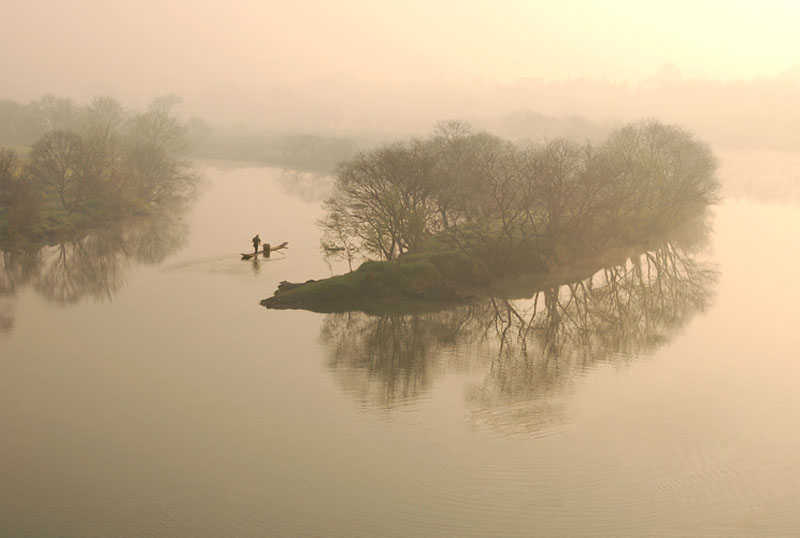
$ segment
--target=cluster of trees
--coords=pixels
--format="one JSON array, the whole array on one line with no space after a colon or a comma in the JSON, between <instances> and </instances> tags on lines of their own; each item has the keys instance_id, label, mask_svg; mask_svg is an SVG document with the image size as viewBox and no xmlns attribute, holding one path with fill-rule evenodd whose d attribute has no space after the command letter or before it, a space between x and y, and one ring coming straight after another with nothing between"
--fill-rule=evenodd
<instances>
[{"instance_id":1,"label":"cluster of trees","mask_svg":"<svg viewBox=\"0 0 800 538\"><path fill-rule=\"evenodd\" d=\"M0 100L0 145L7 146L15 145L22 146L29 146L37 139L49 131L58 130L76 130L81 124L81 107L69 98L47 94L26 104L21 103L11 100Z\"/></svg>"},{"instance_id":2,"label":"cluster of trees","mask_svg":"<svg viewBox=\"0 0 800 538\"><path fill-rule=\"evenodd\" d=\"M438 247L456 249L493 270L519 264L549 266L566 261L578 254L640 239L666 229L717 200L719 186L715 176L716 161L708 146L681 128L652 121L617 128L602 144L557 139L521 146L484 132L475 132L462 122L441 122L430 137L391 144L361 154L339 165L332 196L325 202L325 214L320 223L323 233L322 246L326 253L352 261L360 258L397 259L406 253L423 250L438 242Z\"/></svg>"},{"instance_id":3,"label":"cluster of trees","mask_svg":"<svg viewBox=\"0 0 800 538\"><path fill-rule=\"evenodd\" d=\"M57 213L82 213L96 218L140 211L147 206L184 195L193 184L195 177L185 157L188 148L186 127L174 112L179 99L173 95L154 99L146 112L137 114L128 113L120 103L109 97L96 98L84 107L75 107L65 100L51 116L61 119L31 144L29 151L23 154L12 148L0 148L0 217L5 217L7 233L27 233L40 221L43 207L51 206Z\"/></svg>"},{"instance_id":4,"label":"cluster of trees","mask_svg":"<svg viewBox=\"0 0 800 538\"><path fill-rule=\"evenodd\" d=\"M200 118L192 117L186 123L187 150L190 155L199 158L254 162L289 168L319 172L330 173L340 161L351 158L362 148L375 146L379 141L371 135L288 133L239 125L224 127L212 125ZM10 100L0 100L0 146L28 147L45 134L54 131L72 131L80 133L87 120L91 106L85 107L79 105L69 98L47 94L26 104Z\"/></svg>"}]
</instances>

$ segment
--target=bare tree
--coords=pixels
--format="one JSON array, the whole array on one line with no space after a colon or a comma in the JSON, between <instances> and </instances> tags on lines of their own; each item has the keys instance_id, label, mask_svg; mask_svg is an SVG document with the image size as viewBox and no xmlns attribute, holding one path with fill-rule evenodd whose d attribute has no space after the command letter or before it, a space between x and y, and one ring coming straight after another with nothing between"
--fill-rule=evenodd
<instances>
[{"instance_id":1,"label":"bare tree","mask_svg":"<svg viewBox=\"0 0 800 538\"><path fill-rule=\"evenodd\" d=\"M7 148L0 148L0 204L7 204L7 196L13 182L17 179L20 168L20 160L16 152Z\"/></svg>"},{"instance_id":2,"label":"bare tree","mask_svg":"<svg viewBox=\"0 0 800 538\"><path fill-rule=\"evenodd\" d=\"M317 224L323 229L323 237L321 241L321 245L326 261L333 259L341 259L347 262L349 270L353 271L353 263L359 255L360 250L354 239L357 235L357 231L348 227L353 224L353 220L347 220L343 211L338 210L334 205L336 200L328 200L325 205L328 210L325 217Z\"/></svg>"},{"instance_id":3,"label":"bare tree","mask_svg":"<svg viewBox=\"0 0 800 538\"><path fill-rule=\"evenodd\" d=\"M154 101L147 113L136 116L132 121L125 135L123 165L125 170L120 189L135 199L153 202L169 199L185 192L194 183L195 177L191 174L189 164L184 158L188 148L185 125L181 122L173 110L180 101L176 96L168 96Z\"/></svg>"},{"instance_id":4,"label":"bare tree","mask_svg":"<svg viewBox=\"0 0 800 538\"><path fill-rule=\"evenodd\" d=\"M421 141L413 141L407 144L396 144L361 154L339 166L333 196L326 201L327 216L320 223L324 231L329 229L328 240L334 240L341 231L348 231L359 243L362 251L390 261L415 248L434 231L434 224L437 220L431 176L435 162L433 153L428 145ZM332 246L342 248L349 248L337 241Z\"/></svg>"},{"instance_id":5,"label":"bare tree","mask_svg":"<svg viewBox=\"0 0 800 538\"><path fill-rule=\"evenodd\" d=\"M40 129L44 132L59 130L72 130L76 128L79 122L79 108L70 98L64 97L58 97L51 94L47 94L35 100L30 103L29 107L39 124Z\"/></svg>"},{"instance_id":6,"label":"bare tree","mask_svg":"<svg viewBox=\"0 0 800 538\"><path fill-rule=\"evenodd\" d=\"M83 160L82 166L84 177L82 184L83 190L91 190L91 196L108 203L118 196L123 179L122 161L123 151L122 138L126 120L126 115L121 103L110 97L96 97L85 110L82 131L84 141ZM89 194L85 192L81 195Z\"/></svg>"},{"instance_id":7,"label":"bare tree","mask_svg":"<svg viewBox=\"0 0 800 538\"><path fill-rule=\"evenodd\" d=\"M62 207L67 208L67 200L78 192L78 187L81 180L81 173L83 141L78 134L71 131L54 131L45 135L33 145L30 155L30 171L33 178L45 188L53 191L58 194Z\"/></svg>"}]
</instances>

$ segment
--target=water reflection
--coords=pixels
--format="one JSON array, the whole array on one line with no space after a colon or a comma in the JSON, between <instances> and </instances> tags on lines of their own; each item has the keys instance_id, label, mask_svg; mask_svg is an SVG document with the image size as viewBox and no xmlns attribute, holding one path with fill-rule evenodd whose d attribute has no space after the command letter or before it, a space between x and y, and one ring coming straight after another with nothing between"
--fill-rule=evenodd
<instances>
[{"instance_id":1,"label":"water reflection","mask_svg":"<svg viewBox=\"0 0 800 538\"><path fill-rule=\"evenodd\" d=\"M14 326L15 320L13 306L9 298L0 296L0 335L9 335L12 331Z\"/></svg>"},{"instance_id":2,"label":"water reflection","mask_svg":"<svg viewBox=\"0 0 800 538\"><path fill-rule=\"evenodd\" d=\"M333 179L330 175L309 171L289 169L282 169L278 181L286 193L298 197L306 203L319 203L329 197L332 190L333 183Z\"/></svg>"},{"instance_id":3,"label":"water reflection","mask_svg":"<svg viewBox=\"0 0 800 538\"><path fill-rule=\"evenodd\" d=\"M695 314L709 308L718 276L717 268L701 259L702 235L699 228L691 233L662 242L637 254L618 257L615 262L586 271L584 277L528 285L524 299L496 297L447 311L400 315L371 315L359 312L326 315L320 339L326 344L329 366L345 390L365 406L391 410L428 392L436 377L453 370L476 372L479 379L465 392L473 422L508 433L537 432L563 422L563 399L582 372L603 362L622 362L648 355L674 337Z\"/></svg>"},{"instance_id":4,"label":"water reflection","mask_svg":"<svg viewBox=\"0 0 800 538\"><path fill-rule=\"evenodd\" d=\"M0 331L9 334L14 327L14 311L13 298L17 292L28 285L50 301L62 305L74 304L84 300L109 301L125 284L126 273L133 264L153 265L159 263L184 245L187 237L188 227L182 216L186 209L181 206L174 206L149 216L124 221L57 244L30 249L0 250Z\"/></svg>"},{"instance_id":5,"label":"water reflection","mask_svg":"<svg viewBox=\"0 0 800 538\"><path fill-rule=\"evenodd\" d=\"M800 204L800 184L797 179L800 175L800 152L794 151L764 150L750 151L738 150L720 152L721 161L720 174L725 180L723 184L725 199L743 198L765 203L788 204Z\"/></svg>"}]
</instances>

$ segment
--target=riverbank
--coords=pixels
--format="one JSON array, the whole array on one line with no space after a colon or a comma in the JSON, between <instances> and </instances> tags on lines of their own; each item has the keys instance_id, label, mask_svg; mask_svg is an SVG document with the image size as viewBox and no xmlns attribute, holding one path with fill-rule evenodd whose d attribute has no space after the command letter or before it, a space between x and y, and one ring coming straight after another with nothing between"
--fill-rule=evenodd
<instances>
[{"instance_id":1,"label":"riverbank","mask_svg":"<svg viewBox=\"0 0 800 538\"><path fill-rule=\"evenodd\" d=\"M57 200L46 200L43 204L36 221L23 228L11 226L6 210L0 212L0 245L4 248L22 248L59 242L103 228L127 219L145 216L152 214L152 209L144 205L138 204L123 211L112 211L108 208L89 206L73 210L67 210L60 206Z\"/></svg>"},{"instance_id":2,"label":"riverbank","mask_svg":"<svg viewBox=\"0 0 800 538\"><path fill-rule=\"evenodd\" d=\"M451 303L464 301L464 291L489 282L483 281L468 259L452 252L411 254L394 261L367 261L357 269L348 273L321 280L312 280L301 283L281 282L274 296L260 301L264 307L276 309L305 309L320 312L331 312L351 310L380 310L382 303L413 302Z\"/></svg>"}]
</instances>

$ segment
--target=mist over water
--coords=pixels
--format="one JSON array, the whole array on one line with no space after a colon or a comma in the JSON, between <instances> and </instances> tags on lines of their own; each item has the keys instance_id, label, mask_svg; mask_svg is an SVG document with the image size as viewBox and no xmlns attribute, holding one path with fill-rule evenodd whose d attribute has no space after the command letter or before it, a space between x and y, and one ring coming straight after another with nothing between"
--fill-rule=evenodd
<instances>
[{"instance_id":1,"label":"mist over water","mask_svg":"<svg viewBox=\"0 0 800 538\"><path fill-rule=\"evenodd\" d=\"M797 314L800 211L800 6L784 1L531 2L306 0L300 2L145 0L137 2L3 0L0 17L0 334L0 538L397 537L791 537L800 534L800 415ZM363 255L400 260L364 268L362 290L384 292L376 282L402 264L448 280L417 286L409 269L386 300L376 295L305 306L320 311L263 308L277 289L358 269ZM255 233L272 246L288 241L288 248L245 260Z\"/></svg>"},{"instance_id":2,"label":"mist over water","mask_svg":"<svg viewBox=\"0 0 800 538\"><path fill-rule=\"evenodd\" d=\"M318 246L319 199L305 194L303 176L266 168L209 168L197 204L154 237L146 221L71 243L46 247L25 264L6 253L4 303L14 322L1 336L4 447L0 513L6 535L69 536L315 536L557 535L574 536L649 536L654 531L680 536L783 536L798 526L796 503L800 479L791 471L799 443L791 417L797 402L791 381L797 345L790 305L800 297L790 264L765 264L769 252L795 256L790 237L800 218L798 207L731 198L716 209L708 245L688 237L609 260L575 281L527 291L527 299L502 299L438 311L396 315L334 314L266 310L257 303L283 280L329 275ZM255 263L238 259L250 246L242 227L275 243L290 239L290 250Z\"/></svg>"}]
</instances>

